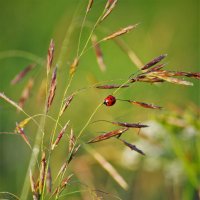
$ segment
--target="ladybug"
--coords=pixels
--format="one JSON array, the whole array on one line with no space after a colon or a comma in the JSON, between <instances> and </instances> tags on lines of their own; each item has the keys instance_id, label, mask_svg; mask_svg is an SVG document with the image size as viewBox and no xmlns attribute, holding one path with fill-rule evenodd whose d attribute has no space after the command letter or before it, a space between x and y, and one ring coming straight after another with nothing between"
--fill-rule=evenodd
<instances>
[{"instance_id":1,"label":"ladybug","mask_svg":"<svg viewBox=\"0 0 200 200\"><path fill-rule=\"evenodd\" d=\"M105 104L107 106L111 106L115 104L116 102L116 98L114 96L110 95L108 96L104 99L104 103L102 104Z\"/></svg>"}]
</instances>

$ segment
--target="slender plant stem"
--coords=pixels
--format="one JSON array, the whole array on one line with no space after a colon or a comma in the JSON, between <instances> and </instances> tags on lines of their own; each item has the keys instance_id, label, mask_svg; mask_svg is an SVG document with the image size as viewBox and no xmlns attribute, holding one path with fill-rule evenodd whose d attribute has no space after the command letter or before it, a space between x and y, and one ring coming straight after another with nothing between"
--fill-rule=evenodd
<instances>
[{"instance_id":1,"label":"slender plant stem","mask_svg":"<svg viewBox=\"0 0 200 200\"><path fill-rule=\"evenodd\" d=\"M46 168L44 180L44 186L42 191L41 198L43 200L44 198L44 193L46 181L47 174L49 166L51 154L52 154L51 146L55 137L55 135L58 123L59 123L60 115L61 110L64 103L64 100L67 94L69 88L70 88L74 75L73 74L70 78L68 83L64 91L63 97L62 98L60 107L57 119L55 123L54 129L51 136L49 147L49 154L48 156ZM66 35L64 40L63 43L60 55L57 62L57 66L61 67L62 66L62 62L64 55L67 50L71 35L75 27L75 22L77 15L77 13L81 4L82 3L80 3L75 12L72 19L71 24Z\"/></svg>"},{"instance_id":2,"label":"slender plant stem","mask_svg":"<svg viewBox=\"0 0 200 200\"><path fill-rule=\"evenodd\" d=\"M80 58L83 54L85 50L86 49L89 42L91 38L94 31L100 22L100 21L102 17L105 12L105 7L102 13L98 19L97 20L93 27L87 40L79 56L79 60Z\"/></svg>"}]
</instances>

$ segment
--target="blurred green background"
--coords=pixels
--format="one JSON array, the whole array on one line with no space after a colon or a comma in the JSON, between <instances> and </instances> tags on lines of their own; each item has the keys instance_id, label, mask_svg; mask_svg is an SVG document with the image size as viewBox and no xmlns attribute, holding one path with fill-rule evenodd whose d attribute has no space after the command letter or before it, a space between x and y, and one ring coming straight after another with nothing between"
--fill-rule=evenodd
<instances>
[{"instance_id":1,"label":"blurred green background","mask_svg":"<svg viewBox=\"0 0 200 200\"><path fill-rule=\"evenodd\" d=\"M25 105L25 110L30 114L42 113L42 102L43 98L40 92L41 83L45 76L45 61L50 39L53 38L55 42L55 61L59 56L62 42L69 27L74 13L80 1L76 0L45 0L0 1L0 90L17 102L29 77L34 76L35 84L29 100ZM117 6L105 21L94 31L98 38L103 38L106 34L101 31L105 29L110 33L130 24L140 23L137 29L122 37L144 64L160 54L167 53L168 57L164 61L168 63L166 69L195 72L199 71L199 35L198 12L199 4L198 0L178 0L160 1L156 0L144 1L129 0L123 1L119 0ZM133 160L136 153L132 152L126 153L127 149L117 142L113 141L106 141L105 143L93 145L115 167L128 183L129 187L128 191L123 190L102 168L94 159L83 150L70 170L75 173L76 178L97 189L109 192L118 196L123 199L197 199L197 189L189 182L183 167L183 179L174 186L170 185L171 182L166 180L165 163L162 159L162 154L150 153L136 165L127 160ZM193 114L197 109L194 105L200 106L200 86L199 81L193 79L194 86L188 87L166 83L161 85L137 84L133 87L123 90L118 94L118 98L132 99L147 102L152 102L165 108L162 114L168 111L175 112L177 107L184 113L189 111L189 115L192 122L188 124L199 132L199 115ZM107 67L106 73L102 73L98 67L93 49L89 50L83 57L72 85L71 92L100 81L115 80L114 83L121 83L120 79L125 79L137 70L136 66L131 62L126 54L111 40L101 45ZM0 191L7 191L20 195L30 156L29 150L19 136L0 134ZM69 118L76 133L80 130L99 102L111 92L102 90L88 89L76 98L61 122L65 123ZM111 108L104 107L96 114L95 119L101 119L136 122L149 122L159 116L159 111L146 110L120 102L115 106ZM59 82L54 105L50 112L51 116L56 117L62 90L67 82L67 75L69 64L73 61L76 52L81 23L83 19L87 1L83 0L76 17L77 26L75 29L58 71ZM15 123L25 118L22 114L17 113L15 109L1 100L0 105L0 131L14 131ZM19 84L12 86L10 82L16 74L29 64L38 61L36 68ZM113 128L110 124L97 123L89 127L82 139L86 141L99 132L107 131ZM94 24L104 7L106 0L95 1L87 19L87 24ZM164 148L167 152L167 162L172 163L177 160L181 160L174 151L172 142L166 142L168 136L162 135L160 144L168 143ZM66 145L62 142L61 149L56 152L52 165L54 176L59 168L66 154ZM37 127L29 125L26 130L33 143ZM148 160L152 157L157 158L152 162L163 161L159 166L148 170ZM87 194L77 194L69 196L69 199L93 199ZM82 48L88 36L90 28L86 27L83 31L81 42ZM52 126L51 121L47 121L46 131L50 133ZM144 140L143 138L128 136L133 141ZM71 190L80 190L81 186L71 185ZM140 143L140 148L145 150L145 144ZM104 199L115 199L110 196L105 196ZM200 162L195 160L193 164L198 168L195 162ZM189 191L184 193L184 188ZM178 132L174 128L172 132Z\"/></svg>"}]
</instances>

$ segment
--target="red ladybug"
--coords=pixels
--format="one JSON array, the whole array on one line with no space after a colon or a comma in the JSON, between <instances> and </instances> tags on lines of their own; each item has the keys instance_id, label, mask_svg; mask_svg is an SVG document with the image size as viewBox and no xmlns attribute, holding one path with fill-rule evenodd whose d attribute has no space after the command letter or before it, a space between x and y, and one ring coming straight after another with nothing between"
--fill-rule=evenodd
<instances>
[{"instance_id":1,"label":"red ladybug","mask_svg":"<svg viewBox=\"0 0 200 200\"><path fill-rule=\"evenodd\" d=\"M114 96L110 95L104 99L104 104L107 106L111 106L115 104L116 102L116 98Z\"/></svg>"}]
</instances>

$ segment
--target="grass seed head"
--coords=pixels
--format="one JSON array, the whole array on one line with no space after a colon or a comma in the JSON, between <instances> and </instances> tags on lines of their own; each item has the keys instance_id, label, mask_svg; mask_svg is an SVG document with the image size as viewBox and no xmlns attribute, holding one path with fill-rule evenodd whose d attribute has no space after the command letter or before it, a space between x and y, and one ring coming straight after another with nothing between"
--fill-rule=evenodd
<instances>
[{"instance_id":1,"label":"grass seed head","mask_svg":"<svg viewBox=\"0 0 200 200\"><path fill-rule=\"evenodd\" d=\"M47 106L46 106L47 108L46 109L47 113L49 109L52 104L55 94L57 81L56 82L57 76L57 68L56 66L52 75L51 83L50 87L49 94L47 102Z\"/></svg>"},{"instance_id":2,"label":"grass seed head","mask_svg":"<svg viewBox=\"0 0 200 200\"><path fill-rule=\"evenodd\" d=\"M51 39L48 51L47 58L47 74L49 74L52 64L54 55L54 49L55 45L53 39Z\"/></svg>"},{"instance_id":3,"label":"grass seed head","mask_svg":"<svg viewBox=\"0 0 200 200\"><path fill-rule=\"evenodd\" d=\"M16 84L22 80L27 74L29 72L36 66L35 64L31 64L27 66L24 70L17 74L11 82L12 85Z\"/></svg>"}]
</instances>

